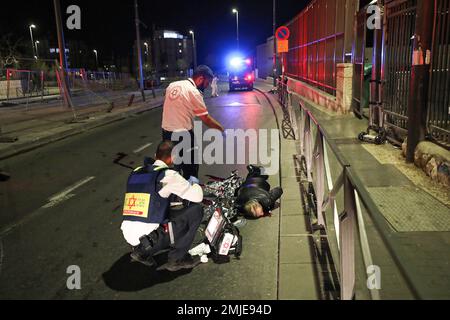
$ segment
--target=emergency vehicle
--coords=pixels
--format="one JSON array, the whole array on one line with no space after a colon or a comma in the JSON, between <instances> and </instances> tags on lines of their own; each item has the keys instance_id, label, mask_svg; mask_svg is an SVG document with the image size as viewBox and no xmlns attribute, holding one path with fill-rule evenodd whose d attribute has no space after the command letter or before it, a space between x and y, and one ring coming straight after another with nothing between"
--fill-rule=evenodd
<instances>
[{"instance_id":1,"label":"emergency vehicle","mask_svg":"<svg viewBox=\"0 0 450 320\"><path fill-rule=\"evenodd\" d=\"M253 66L253 62L251 58L247 58L235 57L230 60L228 73L229 75L229 87L230 91L234 91L237 89L246 89L252 91L254 87L255 78L255 74Z\"/></svg>"}]
</instances>

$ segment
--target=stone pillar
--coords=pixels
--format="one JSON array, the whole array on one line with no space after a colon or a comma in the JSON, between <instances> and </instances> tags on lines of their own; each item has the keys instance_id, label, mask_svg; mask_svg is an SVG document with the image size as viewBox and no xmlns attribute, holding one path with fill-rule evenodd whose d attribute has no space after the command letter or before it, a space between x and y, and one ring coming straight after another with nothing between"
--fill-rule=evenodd
<instances>
[{"instance_id":1,"label":"stone pillar","mask_svg":"<svg viewBox=\"0 0 450 320\"><path fill-rule=\"evenodd\" d=\"M353 64L349 63L343 63L337 65L337 92L336 90L337 111L340 113L347 114L352 111L353 87Z\"/></svg>"}]
</instances>

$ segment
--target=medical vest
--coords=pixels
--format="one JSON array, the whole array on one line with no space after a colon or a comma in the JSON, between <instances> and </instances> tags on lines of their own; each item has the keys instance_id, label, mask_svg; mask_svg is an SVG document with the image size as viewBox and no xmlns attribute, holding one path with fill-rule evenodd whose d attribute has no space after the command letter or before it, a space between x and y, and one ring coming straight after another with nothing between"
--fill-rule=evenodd
<instances>
[{"instance_id":1,"label":"medical vest","mask_svg":"<svg viewBox=\"0 0 450 320\"><path fill-rule=\"evenodd\" d=\"M145 167L139 168L132 172L128 180L127 189L123 211L123 219L126 221L134 221L153 224L164 224L168 222L168 216L170 205L170 199L163 198L159 194L159 192L162 188L161 181L165 178L165 173L168 168L161 168L149 166Z\"/></svg>"}]
</instances>

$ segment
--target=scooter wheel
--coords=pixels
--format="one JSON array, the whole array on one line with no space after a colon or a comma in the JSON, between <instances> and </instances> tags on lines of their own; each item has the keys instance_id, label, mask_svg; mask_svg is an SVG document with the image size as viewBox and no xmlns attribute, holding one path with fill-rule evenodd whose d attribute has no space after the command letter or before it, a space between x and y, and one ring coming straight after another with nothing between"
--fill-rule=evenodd
<instances>
[{"instance_id":1,"label":"scooter wheel","mask_svg":"<svg viewBox=\"0 0 450 320\"><path fill-rule=\"evenodd\" d=\"M365 141L364 138L366 134L367 133L363 132L359 134L358 139L363 142Z\"/></svg>"},{"instance_id":2,"label":"scooter wheel","mask_svg":"<svg viewBox=\"0 0 450 320\"><path fill-rule=\"evenodd\" d=\"M382 145L383 143L383 138L380 136L376 136L375 140L375 144L378 145Z\"/></svg>"}]
</instances>

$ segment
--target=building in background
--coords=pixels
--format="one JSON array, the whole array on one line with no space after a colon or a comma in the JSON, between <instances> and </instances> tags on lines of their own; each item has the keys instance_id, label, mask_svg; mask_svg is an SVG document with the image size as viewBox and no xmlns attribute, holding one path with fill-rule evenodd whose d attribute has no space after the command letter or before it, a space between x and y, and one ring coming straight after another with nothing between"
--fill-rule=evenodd
<instances>
[{"instance_id":1,"label":"building in background","mask_svg":"<svg viewBox=\"0 0 450 320\"><path fill-rule=\"evenodd\" d=\"M272 77L273 75L274 43L274 38L273 36L267 39L266 43L257 46L256 63L256 67L258 71L258 77L262 79L266 79L268 77ZM279 59L276 60L279 61Z\"/></svg>"},{"instance_id":2,"label":"building in background","mask_svg":"<svg viewBox=\"0 0 450 320\"><path fill-rule=\"evenodd\" d=\"M154 70L157 76L161 78L185 77L190 74L190 70L192 70L194 65L194 53L193 42L191 38L181 34L179 32L168 30L158 30L154 32L153 41L153 58Z\"/></svg>"},{"instance_id":3,"label":"building in background","mask_svg":"<svg viewBox=\"0 0 450 320\"><path fill-rule=\"evenodd\" d=\"M194 64L193 53L193 43L190 38L175 31L167 30L156 30L153 37L144 37L141 41L143 67L146 78L157 78L161 79L170 78L185 77L190 74ZM133 48L133 73L137 74L138 63L137 50L135 41Z\"/></svg>"}]
</instances>

